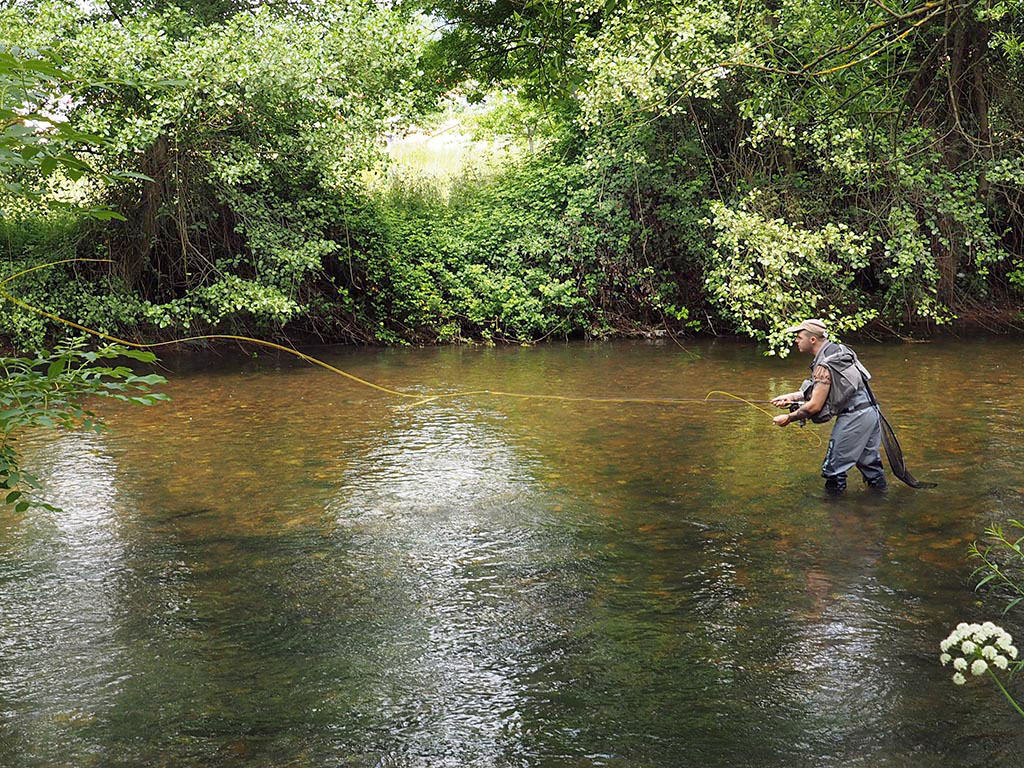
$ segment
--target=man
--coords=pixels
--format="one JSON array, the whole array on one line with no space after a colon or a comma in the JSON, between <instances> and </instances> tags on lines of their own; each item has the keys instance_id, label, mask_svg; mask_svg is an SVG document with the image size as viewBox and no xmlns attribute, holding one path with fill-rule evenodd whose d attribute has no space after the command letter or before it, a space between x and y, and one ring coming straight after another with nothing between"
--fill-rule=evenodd
<instances>
[{"instance_id":1,"label":"man","mask_svg":"<svg viewBox=\"0 0 1024 768\"><path fill-rule=\"evenodd\" d=\"M866 484L871 488L880 491L886 490L887 484L879 450L881 435L879 412L867 390L867 381L872 377L848 347L829 341L824 321L811 319L785 330L795 332L798 351L812 356L811 379L805 381L802 390L773 398L772 403L780 408L800 403L799 408L774 418L774 423L780 427L809 418L821 422L835 415L835 422L822 468L826 492L839 495L846 491L847 473L854 465L860 470Z\"/></svg>"}]
</instances>

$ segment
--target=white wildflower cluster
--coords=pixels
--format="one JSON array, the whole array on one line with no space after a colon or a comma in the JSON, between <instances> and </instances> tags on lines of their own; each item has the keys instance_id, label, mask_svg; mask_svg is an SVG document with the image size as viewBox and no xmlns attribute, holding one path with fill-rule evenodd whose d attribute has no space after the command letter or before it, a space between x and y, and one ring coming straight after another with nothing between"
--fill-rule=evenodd
<instances>
[{"instance_id":1,"label":"white wildflower cluster","mask_svg":"<svg viewBox=\"0 0 1024 768\"><path fill-rule=\"evenodd\" d=\"M955 671L952 679L955 684L962 685L966 682L965 672L969 669L970 673L975 676L983 675L989 668L990 664L1001 670L1007 669L1011 660L1017 660L1018 650L1013 644L1012 636L1000 627L989 621L981 624L960 623L940 645L941 652L940 661L944 666L951 663Z\"/></svg>"}]
</instances>

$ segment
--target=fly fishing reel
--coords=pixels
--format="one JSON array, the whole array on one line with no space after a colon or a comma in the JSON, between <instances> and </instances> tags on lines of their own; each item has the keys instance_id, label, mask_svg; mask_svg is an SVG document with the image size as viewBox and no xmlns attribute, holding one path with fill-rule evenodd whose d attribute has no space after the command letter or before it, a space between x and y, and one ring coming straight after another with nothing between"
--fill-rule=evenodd
<instances>
[{"instance_id":1,"label":"fly fishing reel","mask_svg":"<svg viewBox=\"0 0 1024 768\"><path fill-rule=\"evenodd\" d=\"M801 406L801 403L789 403L788 408L789 412L792 413L796 412ZM806 424L806 419L802 418L795 421L802 429Z\"/></svg>"}]
</instances>

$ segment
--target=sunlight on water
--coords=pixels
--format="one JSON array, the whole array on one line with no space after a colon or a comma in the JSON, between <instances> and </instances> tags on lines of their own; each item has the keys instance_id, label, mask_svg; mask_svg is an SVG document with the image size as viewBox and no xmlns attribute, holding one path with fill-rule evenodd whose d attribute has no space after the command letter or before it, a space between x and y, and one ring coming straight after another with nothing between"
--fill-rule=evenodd
<instances>
[{"instance_id":1,"label":"sunlight on water","mask_svg":"<svg viewBox=\"0 0 1024 768\"><path fill-rule=\"evenodd\" d=\"M171 361L170 403L146 409L103 404L111 433L27 435L22 448L60 512L37 509L0 518L0 765L6 766L751 766L1014 766L1024 764L1020 726L987 688L955 691L936 660L939 641L957 621L993 617L969 589L966 546L992 520L1022 514L1024 459L1019 449L1024 390L1017 342L984 340L859 348L916 476L941 483L929 493L898 486L881 499L852 484L846 499L826 499L818 474L823 448L741 404L656 406L460 398L409 407L289 359ZM696 359L668 343L619 343L499 349L319 350L333 363L385 385L424 393L482 388L593 396L700 398L715 388L761 400L799 385L807 361L766 359L751 345L704 343Z\"/></svg>"}]
</instances>

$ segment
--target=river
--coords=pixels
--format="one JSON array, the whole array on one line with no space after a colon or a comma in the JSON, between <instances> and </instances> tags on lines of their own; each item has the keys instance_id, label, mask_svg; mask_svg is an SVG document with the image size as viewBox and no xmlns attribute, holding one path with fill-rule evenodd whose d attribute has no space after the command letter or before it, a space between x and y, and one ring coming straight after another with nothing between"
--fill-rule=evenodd
<instances>
[{"instance_id":1,"label":"river","mask_svg":"<svg viewBox=\"0 0 1024 768\"><path fill-rule=\"evenodd\" d=\"M1024 378L1021 341L984 338L857 347L916 476L940 486L919 492L893 481L888 496L869 493L854 475L844 499L825 498L818 473L829 426L773 428L767 417L741 402L636 404L524 400L477 395L412 405L291 358L237 353L166 360L170 402L146 408L101 402L109 433L38 433L21 440L27 466L36 469L58 511L0 512L0 766L394 766L839 767L1024 766L1024 727L988 683L955 687L938 660L938 643L958 621L992 619L1019 635L1024 623L971 591L967 547L990 522L1024 515ZM692 355L663 341L492 348L312 350L338 367L391 388L425 393L477 389L616 398L699 398L716 389L760 400L798 387L808 361L764 357L752 343L693 342Z\"/></svg>"}]
</instances>

